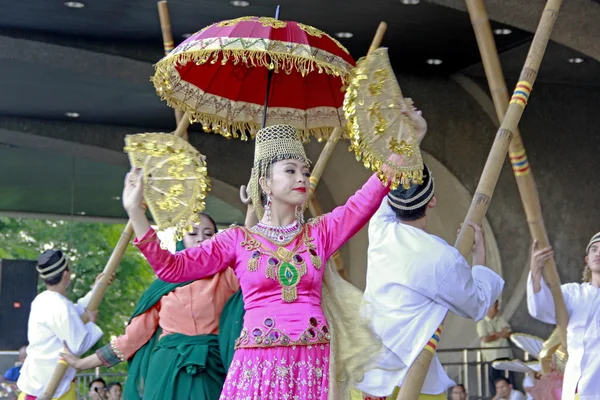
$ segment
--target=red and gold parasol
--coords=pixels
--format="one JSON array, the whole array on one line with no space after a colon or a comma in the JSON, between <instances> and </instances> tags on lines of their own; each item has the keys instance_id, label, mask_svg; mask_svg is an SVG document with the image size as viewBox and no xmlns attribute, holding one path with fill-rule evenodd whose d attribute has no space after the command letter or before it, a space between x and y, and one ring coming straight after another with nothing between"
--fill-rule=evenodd
<instances>
[{"instance_id":1,"label":"red and gold parasol","mask_svg":"<svg viewBox=\"0 0 600 400\"><path fill-rule=\"evenodd\" d=\"M242 17L213 24L192 35L156 64L156 72L152 80L160 97L172 107L188 113L192 122L200 122L206 131L211 130L226 137L239 137L246 141L248 131L252 134L260 128L263 122L265 99L270 83L265 126L284 123L296 126L305 141L312 135L319 139L326 138L335 127L345 127L345 120L342 108L344 96L342 89L355 63L345 47L335 39L316 28L296 22L279 20L267 17Z\"/></svg>"}]
</instances>

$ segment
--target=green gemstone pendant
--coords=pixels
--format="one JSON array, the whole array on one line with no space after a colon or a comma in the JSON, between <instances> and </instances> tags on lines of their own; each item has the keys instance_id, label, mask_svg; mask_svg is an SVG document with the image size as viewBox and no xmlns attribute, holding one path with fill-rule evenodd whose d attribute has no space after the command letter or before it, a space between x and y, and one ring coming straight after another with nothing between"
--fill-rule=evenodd
<instances>
[{"instance_id":1,"label":"green gemstone pendant","mask_svg":"<svg viewBox=\"0 0 600 400\"><path fill-rule=\"evenodd\" d=\"M282 297L285 302L294 302L297 298L297 292L296 285L298 284L300 279L300 275L298 270L295 266L288 262L283 262L280 266L278 272L278 279L282 287Z\"/></svg>"}]
</instances>

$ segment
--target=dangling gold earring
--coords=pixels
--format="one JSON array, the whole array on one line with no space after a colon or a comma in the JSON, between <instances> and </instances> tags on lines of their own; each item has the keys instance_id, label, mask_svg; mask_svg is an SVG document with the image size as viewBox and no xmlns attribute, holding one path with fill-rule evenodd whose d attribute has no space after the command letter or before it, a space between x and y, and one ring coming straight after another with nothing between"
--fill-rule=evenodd
<instances>
[{"instance_id":1,"label":"dangling gold earring","mask_svg":"<svg viewBox=\"0 0 600 400\"><path fill-rule=\"evenodd\" d=\"M304 222L304 219L303 206L297 206L295 212L295 216L297 221L301 224L305 223Z\"/></svg>"},{"instance_id":2,"label":"dangling gold earring","mask_svg":"<svg viewBox=\"0 0 600 400\"><path fill-rule=\"evenodd\" d=\"M268 222L271 222L271 199L269 194L267 193L266 199L266 203L264 209L265 209L265 213Z\"/></svg>"}]
</instances>

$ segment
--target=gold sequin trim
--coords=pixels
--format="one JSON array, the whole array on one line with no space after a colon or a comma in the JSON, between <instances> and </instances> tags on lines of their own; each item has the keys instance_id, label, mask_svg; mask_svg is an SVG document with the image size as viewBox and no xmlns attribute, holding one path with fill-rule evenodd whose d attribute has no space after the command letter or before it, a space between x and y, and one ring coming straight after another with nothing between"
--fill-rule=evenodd
<instances>
[{"instance_id":1,"label":"gold sequin trim","mask_svg":"<svg viewBox=\"0 0 600 400\"><path fill-rule=\"evenodd\" d=\"M301 254L308 253L312 266L317 270L321 270L323 263L321 257L317 254L314 238L310 236L308 228L304 225L302 231L302 240L297 243L295 247L291 250L286 249L284 245L276 244L277 250L273 251L257 240L252 235L257 234L244 227L242 229L245 235L244 240L239 244L247 251L252 252L248 261L247 268L249 272L254 272L258 271L262 258L267 256L267 266L265 270L265 276L270 279L276 280L280 284L282 291L282 300L287 303L296 301L298 297L297 288L301 280L306 275L307 270L305 261ZM299 250L303 244L305 249ZM297 235L292 241L299 237Z\"/></svg>"},{"instance_id":2,"label":"gold sequin trim","mask_svg":"<svg viewBox=\"0 0 600 400\"><path fill-rule=\"evenodd\" d=\"M296 400L328 398L329 387L323 383L324 377L328 375L330 359L329 355L298 360L292 355L285 357L272 356L267 359L259 359L244 355L241 360L237 358L232 362L228 374L228 378L223 387L220 400L239 398L266 399L272 399L275 393L280 393L280 399ZM325 346L314 346L321 351L325 350ZM299 397L300 392L305 397Z\"/></svg>"},{"instance_id":3,"label":"gold sequin trim","mask_svg":"<svg viewBox=\"0 0 600 400\"><path fill-rule=\"evenodd\" d=\"M341 49L345 52L345 53L350 54L348 50L337 40L328 34L314 27L307 25L299 23L298 22L298 27L310 35L313 36L320 38L324 36L328 37L331 40Z\"/></svg>"},{"instance_id":4,"label":"gold sequin trim","mask_svg":"<svg viewBox=\"0 0 600 400\"><path fill-rule=\"evenodd\" d=\"M255 21L261 23L265 27L269 27L277 29L287 27L287 22L270 17L268 17L244 16L246 17L242 17L230 20L227 20L217 23L217 26L222 27L228 27L233 26L241 22L250 21Z\"/></svg>"},{"instance_id":5,"label":"gold sequin trim","mask_svg":"<svg viewBox=\"0 0 600 400\"><path fill-rule=\"evenodd\" d=\"M235 340L235 349L244 348L288 347L293 346L306 346L324 344L329 344L331 339L331 335L326 324L320 324L316 317L310 317L307 324L307 328L302 332L297 340L291 340L289 336L282 331L276 328L276 319L272 317L268 317L264 319L263 326L257 326L250 330L245 327L242 331L239 338Z\"/></svg>"}]
</instances>

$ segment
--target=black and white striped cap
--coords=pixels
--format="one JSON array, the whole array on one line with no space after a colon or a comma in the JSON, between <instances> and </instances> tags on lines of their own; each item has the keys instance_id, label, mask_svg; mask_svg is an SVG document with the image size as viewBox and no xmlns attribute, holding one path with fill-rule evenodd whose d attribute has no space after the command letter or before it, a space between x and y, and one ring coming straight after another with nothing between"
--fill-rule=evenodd
<instances>
[{"instance_id":1,"label":"black and white striped cap","mask_svg":"<svg viewBox=\"0 0 600 400\"><path fill-rule=\"evenodd\" d=\"M600 232L598 232L592 237L589 243L586 248L586 253L588 253L590 248L592 245L593 244L597 242L600 242Z\"/></svg>"},{"instance_id":2,"label":"black and white striped cap","mask_svg":"<svg viewBox=\"0 0 600 400\"><path fill-rule=\"evenodd\" d=\"M66 255L62 251L58 250L47 250L39 257L36 268L39 274L42 279L47 279L55 276L65 270L68 266L68 261Z\"/></svg>"},{"instance_id":3,"label":"black and white striped cap","mask_svg":"<svg viewBox=\"0 0 600 400\"><path fill-rule=\"evenodd\" d=\"M389 204L394 208L408 211L417 209L425 205L430 201L434 194L435 187L434 180L428 167L424 164L423 175L423 180L421 184L416 183L411 185L407 190L401 185L395 190L391 191L388 195Z\"/></svg>"}]
</instances>

